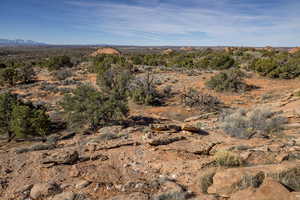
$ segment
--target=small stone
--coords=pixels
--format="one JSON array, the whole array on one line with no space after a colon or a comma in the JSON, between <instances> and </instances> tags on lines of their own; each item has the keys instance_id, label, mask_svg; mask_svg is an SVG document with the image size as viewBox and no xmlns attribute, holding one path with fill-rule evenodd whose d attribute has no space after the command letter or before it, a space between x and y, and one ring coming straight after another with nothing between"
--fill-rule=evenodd
<instances>
[{"instance_id":1,"label":"small stone","mask_svg":"<svg viewBox=\"0 0 300 200\"><path fill-rule=\"evenodd\" d=\"M63 192L63 193L56 195L51 199L53 200L74 200L76 196L73 192Z\"/></svg>"},{"instance_id":2,"label":"small stone","mask_svg":"<svg viewBox=\"0 0 300 200\"><path fill-rule=\"evenodd\" d=\"M183 124L185 125L181 125L183 126L181 127L183 131L198 132L201 130L193 125L189 124Z\"/></svg>"},{"instance_id":3,"label":"small stone","mask_svg":"<svg viewBox=\"0 0 300 200\"><path fill-rule=\"evenodd\" d=\"M72 150L70 151L64 151L56 152L48 156L44 159L42 161L43 164L51 164L59 165L70 164L70 165L74 164L78 161L79 157L79 155L77 151Z\"/></svg>"},{"instance_id":4,"label":"small stone","mask_svg":"<svg viewBox=\"0 0 300 200\"><path fill-rule=\"evenodd\" d=\"M176 125L168 124L153 124L152 126L151 124L151 129L155 131L176 131L176 132L181 130L181 127Z\"/></svg>"},{"instance_id":5,"label":"small stone","mask_svg":"<svg viewBox=\"0 0 300 200\"><path fill-rule=\"evenodd\" d=\"M186 138L182 136L178 136L176 137L166 137L155 139L150 140L149 143L152 146L154 146L167 145L172 143L175 142L186 139Z\"/></svg>"},{"instance_id":6,"label":"small stone","mask_svg":"<svg viewBox=\"0 0 300 200\"><path fill-rule=\"evenodd\" d=\"M288 130L292 129L296 129L300 128L300 123L294 123L290 124L287 124L283 127Z\"/></svg>"},{"instance_id":7,"label":"small stone","mask_svg":"<svg viewBox=\"0 0 300 200\"><path fill-rule=\"evenodd\" d=\"M69 173L71 177L78 177L80 174L80 172L76 166L75 164L74 167L73 165Z\"/></svg>"},{"instance_id":8,"label":"small stone","mask_svg":"<svg viewBox=\"0 0 300 200\"><path fill-rule=\"evenodd\" d=\"M76 184L76 188L78 189L82 189L86 187L91 184L91 182L86 180L83 180L81 181Z\"/></svg>"},{"instance_id":9,"label":"small stone","mask_svg":"<svg viewBox=\"0 0 300 200\"><path fill-rule=\"evenodd\" d=\"M289 154L287 153L280 153L280 154L276 156L276 159L279 163L289 159Z\"/></svg>"}]
</instances>

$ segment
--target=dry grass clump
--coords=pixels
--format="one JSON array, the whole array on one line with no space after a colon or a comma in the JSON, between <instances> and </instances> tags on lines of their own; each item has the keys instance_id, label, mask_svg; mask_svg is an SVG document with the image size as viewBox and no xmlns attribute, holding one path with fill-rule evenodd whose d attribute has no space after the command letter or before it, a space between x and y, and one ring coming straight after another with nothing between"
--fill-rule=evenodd
<instances>
[{"instance_id":1,"label":"dry grass clump","mask_svg":"<svg viewBox=\"0 0 300 200\"><path fill-rule=\"evenodd\" d=\"M218 151L214 156L216 164L219 166L230 167L236 167L242 165L243 163L242 159L236 154L233 153L229 151Z\"/></svg>"},{"instance_id":2,"label":"dry grass clump","mask_svg":"<svg viewBox=\"0 0 300 200\"><path fill-rule=\"evenodd\" d=\"M201 192L206 193L207 193L208 188L213 184L213 178L216 172L217 171L213 168L212 168L200 175L199 180L199 185Z\"/></svg>"},{"instance_id":3,"label":"dry grass clump","mask_svg":"<svg viewBox=\"0 0 300 200\"><path fill-rule=\"evenodd\" d=\"M241 182L240 182L235 186L240 190L242 190L246 188L251 187L258 188L263 182L265 178L265 176L264 172L259 172L258 174L254 175L246 175L242 177Z\"/></svg>"},{"instance_id":4,"label":"dry grass clump","mask_svg":"<svg viewBox=\"0 0 300 200\"><path fill-rule=\"evenodd\" d=\"M254 136L263 137L268 137L272 133L277 132L282 129L282 125L286 123L287 119L281 116L278 116L278 113L270 111L269 109L263 108L257 108L253 109L244 110L246 109L240 109L234 112L224 115L221 119L223 122L221 126L225 133L233 137L248 139Z\"/></svg>"}]
</instances>

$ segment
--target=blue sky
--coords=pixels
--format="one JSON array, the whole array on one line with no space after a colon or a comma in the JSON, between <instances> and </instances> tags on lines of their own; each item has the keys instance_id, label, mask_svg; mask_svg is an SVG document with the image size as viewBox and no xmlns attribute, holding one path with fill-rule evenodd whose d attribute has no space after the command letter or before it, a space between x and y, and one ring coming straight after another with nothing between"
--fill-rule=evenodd
<instances>
[{"instance_id":1,"label":"blue sky","mask_svg":"<svg viewBox=\"0 0 300 200\"><path fill-rule=\"evenodd\" d=\"M202 46L206 45L263 46L269 45L276 46L300 46L300 0L294 0L0 0L0 38L14 39L18 38L27 39L54 44L109 44L132 45L189 45Z\"/></svg>"}]
</instances>

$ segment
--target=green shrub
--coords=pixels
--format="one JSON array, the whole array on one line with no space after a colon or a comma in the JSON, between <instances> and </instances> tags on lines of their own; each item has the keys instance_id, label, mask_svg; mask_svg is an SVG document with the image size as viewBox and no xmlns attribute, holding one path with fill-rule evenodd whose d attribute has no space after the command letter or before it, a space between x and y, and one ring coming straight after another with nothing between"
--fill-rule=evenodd
<instances>
[{"instance_id":1,"label":"green shrub","mask_svg":"<svg viewBox=\"0 0 300 200\"><path fill-rule=\"evenodd\" d=\"M210 68L210 59L207 57L201 57L200 59L196 61L195 65L197 68L206 69Z\"/></svg>"},{"instance_id":2,"label":"green shrub","mask_svg":"<svg viewBox=\"0 0 300 200\"><path fill-rule=\"evenodd\" d=\"M7 67L6 64L2 63L0 63L0 69L3 69Z\"/></svg>"},{"instance_id":3,"label":"green shrub","mask_svg":"<svg viewBox=\"0 0 300 200\"><path fill-rule=\"evenodd\" d=\"M204 84L211 89L215 90L219 92L244 92L252 88L248 85L242 81L244 76L242 72L239 70L228 70L230 71L222 72L214 76Z\"/></svg>"},{"instance_id":4,"label":"green shrub","mask_svg":"<svg viewBox=\"0 0 300 200\"><path fill-rule=\"evenodd\" d=\"M17 99L16 95L15 95L9 93L5 93L0 95L0 125L1 129L0 134L8 134L10 137L15 136L19 138L27 137L29 135L35 136L36 135L44 136L48 133L50 121L48 115L46 114L46 110L43 106L36 107L31 103L24 103Z\"/></svg>"},{"instance_id":5,"label":"green shrub","mask_svg":"<svg viewBox=\"0 0 300 200\"><path fill-rule=\"evenodd\" d=\"M91 58L92 64L89 69L90 72L95 73L102 73L113 67L119 67L121 68L130 70L132 68L132 64L130 64L124 56L114 55L98 55L98 56Z\"/></svg>"},{"instance_id":6,"label":"green shrub","mask_svg":"<svg viewBox=\"0 0 300 200\"><path fill-rule=\"evenodd\" d=\"M276 69L277 65L278 65L275 59L269 58L262 58L254 60L250 68L260 73L261 75L266 76L275 69Z\"/></svg>"},{"instance_id":7,"label":"green shrub","mask_svg":"<svg viewBox=\"0 0 300 200\"><path fill-rule=\"evenodd\" d=\"M86 85L82 85L77 88L74 92L74 94L66 94L63 99L60 103L64 111L64 115L69 127L74 129L81 128L86 128L95 129L99 126L114 122L121 119L128 114L128 107L126 98L115 97L114 94L109 95L98 91L94 88L90 86Z\"/></svg>"},{"instance_id":8,"label":"green shrub","mask_svg":"<svg viewBox=\"0 0 300 200\"><path fill-rule=\"evenodd\" d=\"M69 68L73 66L73 62L72 64L70 57L63 55L65 56L56 56L49 58L49 59L45 64L47 68L51 71L57 70L61 68L65 67Z\"/></svg>"},{"instance_id":9,"label":"green shrub","mask_svg":"<svg viewBox=\"0 0 300 200\"><path fill-rule=\"evenodd\" d=\"M131 58L133 64L136 65L142 65L144 62L143 63L143 59L142 55L136 55Z\"/></svg>"},{"instance_id":10,"label":"green shrub","mask_svg":"<svg viewBox=\"0 0 300 200\"><path fill-rule=\"evenodd\" d=\"M32 82L34 80L36 75L34 70L32 66L30 65L24 65L24 66L17 68L17 81L21 82L19 83L24 83L26 84Z\"/></svg>"},{"instance_id":11,"label":"green shrub","mask_svg":"<svg viewBox=\"0 0 300 200\"><path fill-rule=\"evenodd\" d=\"M12 135L10 127L12 111L14 105L16 105L18 101L16 95L14 95L7 93L5 93L0 95L0 134L7 134Z\"/></svg>"},{"instance_id":12,"label":"green shrub","mask_svg":"<svg viewBox=\"0 0 300 200\"><path fill-rule=\"evenodd\" d=\"M286 122L286 118L280 116L276 116L276 113L268 110L260 108L258 108L251 110L247 110L241 109L235 112L224 115L221 119L223 122L221 126L225 133L233 137L243 138L246 139L250 138L254 136L260 137L264 137L269 135L274 132L277 132L282 129L282 125Z\"/></svg>"},{"instance_id":13,"label":"green shrub","mask_svg":"<svg viewBox=\"0 0 300 200\"><path fill-rule=\"evenodd\" d=\"M250 69L255 71L259 73L260 75L269 77L270 78L291 79L300 76L300 58L294 55L278 54L278 55L270 57L265 57L257 59L256 59L251 63L250 68Z\"/></svg>"},{"instance_id":14,"label":"green shrub","mask_svg":"<svg viewBox=\"0 0 300 200\"><path fill-rule=\"evenodd\" d=\"M18 78L16 69L15 69L11 67L7 68L5 68L0 70L0 81L1 85L3 85L7 84L11 86L14 86L16 83Z\"/></svg>"},{"instance_id":15,"label":"green shrub","mask_svg":"<svg viewBox=\"0 0 300 200\"><path fill-rule=\"evenodd\" d=\"M131 72L127 69L122 67L114 66L116 67L111 67L105 70L99 71L97 74L97 84L101 89L102 92L108 95L113 95L114 97L119 99L119 98L123 99L127 96L130 83L132 79L132 77Z\"/></svg>"},{"instance_id":16,"label":"green shrub","mask_svg":"<svg viewBox=\"0 0 300 200\"><path fill-rule=\"evenodd\" d=\"M10 66L2 69L0 69L0 83L1 85L5 85L7 84L11 86L13 86L17 84L18 83L28 83L32 82L35 77L35 73L31 65L23 65L18 67L14 66Z\"/></svg>"},{"instance_id":17,"label":"green shrub","mask_svg":"<svg viewBox=\"0 0 300 200\"><path fill-rule=\"evenodd\" d=\"M211 69L221 70L226 69L228 69L234 66L235 62L233 58L231 58L231 56L227 54L214 54L210 59L209 65Z\"/></svg>"}]
</instances>

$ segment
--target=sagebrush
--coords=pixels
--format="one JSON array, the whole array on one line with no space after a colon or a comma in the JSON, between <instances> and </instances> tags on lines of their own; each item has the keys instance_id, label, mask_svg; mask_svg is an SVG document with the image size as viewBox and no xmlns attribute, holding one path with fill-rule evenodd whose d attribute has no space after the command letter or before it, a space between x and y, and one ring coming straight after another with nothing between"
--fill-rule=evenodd
<instances>
[{"instance_id":1,"label":"sagebrush","mask_svg":"<svg viewBox=\"0 0 300 200\"><path fill-rule=\"evenodd\" d=\"M224 114L222 118L221 117L222 122L221 126L225 133L233 137L243 138L247 139L254 136L261 137L268 137L272 133L277 132L281 130L283 125L287 122L287 119L279 115L275 112L273 112L266 108L256 108L252 109L240 109L236 111L230 113Z\"/></svg>"}]
</instances>

